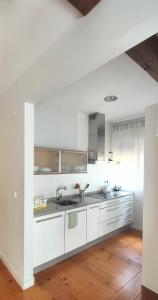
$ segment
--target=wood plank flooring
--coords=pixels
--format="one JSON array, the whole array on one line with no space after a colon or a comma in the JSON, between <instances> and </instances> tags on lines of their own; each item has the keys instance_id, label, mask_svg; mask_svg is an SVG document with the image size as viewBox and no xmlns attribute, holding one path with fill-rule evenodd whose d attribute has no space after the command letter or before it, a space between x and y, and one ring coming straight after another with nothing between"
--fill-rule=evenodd
<instances>
[{"instance_id":1,"label":"wood plank flooring","mask_svg":"<svg viewBox=\"0 0 158 300\"><path fill-rule=\"evenodd\" d=\"M3 264L0 261L0 300L153 300L158 299L158 295L152 293L141 287L142 248L142 241L140 233L136 231L131 231L122 233L71 258L48 269L41 272L36 275L36 283L34 287L24 291L21 290L16 283Z\"/></svg>"}]
</instances>

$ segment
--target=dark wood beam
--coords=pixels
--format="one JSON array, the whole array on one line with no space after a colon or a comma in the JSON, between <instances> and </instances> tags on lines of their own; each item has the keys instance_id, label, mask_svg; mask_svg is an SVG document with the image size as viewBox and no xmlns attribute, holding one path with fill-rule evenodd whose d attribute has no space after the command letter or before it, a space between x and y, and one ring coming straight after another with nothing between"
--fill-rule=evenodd
<instances>
[{"instance_id":1,"label":"dark wood beam","mask_svg":"<svg viewBox=\"0 0 158 300\"><path fill-rule=\"evenodd\" d=\"M74 6L84 15L88 14L101 0L67 0Z\"/></svg>"},{"instance_id":2,"label":"dark wood beam","mask_svg":"<svg viewBox=\"0 0 158 300\"><path fill-rule=\"evenodd\" d=\"M158 37L155 35L153 36L134 47L126 52L129 56L131 58L141 66L151 77L157 81L158 81Z\"/></svg>"}]
</instances>

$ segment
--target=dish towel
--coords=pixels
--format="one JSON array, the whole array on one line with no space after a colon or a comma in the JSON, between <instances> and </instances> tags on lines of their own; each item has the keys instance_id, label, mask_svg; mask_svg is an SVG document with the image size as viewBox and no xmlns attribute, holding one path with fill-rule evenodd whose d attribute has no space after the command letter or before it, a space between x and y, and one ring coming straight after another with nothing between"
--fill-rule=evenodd
<instances>
[{"instance_id":1,"label":"dish towel","mask_svg":"<svg viewBox=\"0 0 158 300\"><path fill-rule=\"evenodd\" d=\"M69 214L69 219L68 228L71 229L77 226L78 224L78 213L76 212L72 212L70 213Z\"/></svg>"}]
</instances>

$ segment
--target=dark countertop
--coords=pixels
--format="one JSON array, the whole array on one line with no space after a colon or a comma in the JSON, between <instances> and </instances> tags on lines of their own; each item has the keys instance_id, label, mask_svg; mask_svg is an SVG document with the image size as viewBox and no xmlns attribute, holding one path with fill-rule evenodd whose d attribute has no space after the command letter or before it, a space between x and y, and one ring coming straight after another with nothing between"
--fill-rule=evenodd
<instances>
[{"instance_id":1,"label":"dark countertop","mask_svg":"<svg viewBox=\"0 0 158 300\"><path fill-rule=\"evenodd\" d=\"M105 194L99 193L98 192L94 193L90 193L85 196L83 202L79 196L73 195L67 196L62 198L62 200L68 199L72 200L77 203L69 206L62 206L58 204L54 203L57 201L56 198L50 198L47 203L47 207L46 208L42 208L34 209L34 218L36 218L44 216L51 214L57 213L59 212L68 210L85 206L90 205L94 203L99 203L105 201L111 200L117 198L123 197L128 195L132 195L134 193L130 192L121 191L119 192L113 192Z\"/></svg>"}]
</instances>

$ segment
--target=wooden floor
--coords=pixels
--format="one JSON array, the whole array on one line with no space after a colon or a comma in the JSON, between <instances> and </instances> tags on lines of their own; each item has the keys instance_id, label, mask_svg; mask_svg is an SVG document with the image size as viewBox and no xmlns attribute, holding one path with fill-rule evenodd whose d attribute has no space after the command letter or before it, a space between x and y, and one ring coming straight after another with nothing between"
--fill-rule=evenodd
<instances>
[{"instance_id":1,"label":"wooden floor","mask_svg":"<svg viewBox=\"0 0 158 300\"><path fill-rule=\"evenodd\" d=\"M141 275L142 253L142 244L141 235L135 231L129 231L131 232L122 233L67 260L36 275L36 283L34 287L22 292L2 263L0 263L0 300L104 300L108 299L119 300L143 300L158 299L158 295L152 294L147 290L141 288Z\"/></svg>"}]
</instances>

